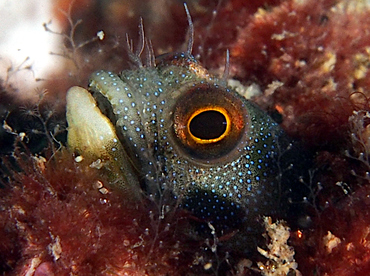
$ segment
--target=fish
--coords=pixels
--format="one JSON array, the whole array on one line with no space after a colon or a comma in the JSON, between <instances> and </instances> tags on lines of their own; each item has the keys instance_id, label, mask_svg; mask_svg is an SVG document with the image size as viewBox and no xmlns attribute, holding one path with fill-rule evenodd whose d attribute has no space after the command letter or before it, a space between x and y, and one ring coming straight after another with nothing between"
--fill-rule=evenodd
<instances>
[{"instance_id":1,"label":"fish","mask_svg":"<svg viewBox=\"0 0 370 276\"><path fill-rule=\"evenodd\" d=\"M224 235L235 230L245 233L253 233L258 227L258 217L279 214L287 203L283 199L288 188L284 179L280 159L291 144L290 139L275 121L264 111L228 86L224 76L220 78L211 74L191 55L191 41L186 52L166 54L155 58L150 43L144 39L143 28L141 27L142 42L137 51L130 50L130 60L133 64L132 68L118 73L102 70L92 73L87 88L75 86L68 89L67 98L68 145L71 150L86 158L99 160L112 176L113 182L128 194L127 199L138 203L145 197L161 204L184 209L197 219L204 229L210 228L215 229L218 235ZM144 48L147 53L145 63L141 58Z\"/></svg>"}]
</instances>

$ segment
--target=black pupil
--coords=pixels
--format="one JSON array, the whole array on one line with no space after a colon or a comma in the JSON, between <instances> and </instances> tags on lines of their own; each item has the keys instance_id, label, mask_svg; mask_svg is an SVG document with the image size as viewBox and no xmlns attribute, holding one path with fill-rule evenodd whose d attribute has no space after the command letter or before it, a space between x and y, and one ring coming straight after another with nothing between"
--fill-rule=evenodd
<instances>
[{"instance_id":1,"label":"black pupil","mask_svg":"<svg viewBox=\"0 0 370 276\"><path fill-rule=\"evenodd\" d=\"M225 116L221 113L217 111L213 110L208 110L210 111L205 111L195 116L190 123L189 127L192 135L200 139L206 140L219 138L226 130L227 124Z\"/></svg>"}]
</instances>

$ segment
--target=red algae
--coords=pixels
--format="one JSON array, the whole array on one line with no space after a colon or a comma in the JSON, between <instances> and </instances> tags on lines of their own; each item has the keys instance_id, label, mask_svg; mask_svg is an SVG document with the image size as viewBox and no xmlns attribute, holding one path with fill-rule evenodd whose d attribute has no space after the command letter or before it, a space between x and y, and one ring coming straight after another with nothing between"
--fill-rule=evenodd
<instances>
[{"instance_id":1,"label":"red algae","mask_svg":"<svg viewBox=\"0 0 370 276\"><path fill-rule=\"evenodd\" d=\"M159 211L144 202L140 205L131 203L127 196L111 188L100 172L80 163L76 163L69 152L65 151L47 162L42 158L21 156L24 160L18 163L24 171L14 175L8 186L1 190L1 233L3 240L0 247L1 269L7 275L21 275L25 274L34 275L101 275L163 275L167 273L174 275L184 275L190 266L194 256L184 253L189 250L184 233L187 225L182 223L184 216L177 212L167 214L161 218Z\"/></svg>"},{"instance_id":2,"label":"red algae","mask_svg":"<svg viewBox=\"0 0 370 276\"><path fill-rule=\"evenodd\" d=\"M237 40L239 35L240 29L244 28L250 21L258 9L269 9L285 1L279 0L255 1L242 1L238 0L222 1L217 1L218 5L213 1L205 1L200 1L200 5L195 7L195 14L191 13L194 18L195 36L196 37L194 51L195 57L200 60L205 67L214 70L224 66L224 57L227 49L231 49ZM231 66L234 66L232 61Z\"/></svg>"},{"instance_id":3,"label":"red algae","mask_svg":"<svg viewBox=\"0 0 370 276\"><path fill-rule=\"evenodd\" d=\"M370 252L369 248L370 242L369 230L370 214L369 209L370 199L370 185L362 187L339 203L331 203L320 215L317 222L319 226L315 231L309 230L300 232L301 237L297 237L297 231L294 235L294 240L293 244L296 250L296 258L299 264L300 270L306 275L344 275L348 276L355 275L370 275Z\"/></svg>"},{"instance_id":4,"label":"red algae","mask_svg":"<svg viewBox=\"0 0 370 276\"><path fill-rule=\"evenodd\" d=\"M362 12L360 7L355 10L346 9L345 4L334 1L284 1L279 5L265 9L261 8L252 15L244 16L244 21L238 15L245 13L244 9L233 19L239 28L237 36L233 41L220 48L215 48L209 66L216 67L223 63L223 51L229 46L231 53L231 73L234 78L241 79L245 82L255 82L265 91L274 80L283 84L279 88L256 99L257 103L267 110L278 109L283 118L282 125L290 135L302 139L308 144L318 147L336 146L344 142L348 118L351 114L355 104L351 95L355 92L364 92L368 86L365 69L361 70L360 60L367 60L366 47L369 41L369 37L366 31L370 23L366 12ZM229 35L228 26L224 27L221 18L218 27L214 29L218 36ZM338 141L336 145L330 143L334 138ZM227 10L227 5L223 8Z\"/></svg>"},{"instance_id":5,"label":"red algae","mask_svg":"<svg viewBox=\"0 0 370 276\"><path fill-rule=\"evenodd\" d=\"M300 271L305 275L369 275L367 239L368 226L370 222L367 212L367 201L369 182L368 120L366 116L354 127L352 118L358 113L366 113L369 109L370 86L368 77L370 10L368 4L358 1L295 1L291 0L261 5L256 9L248 9L236 1L228 1L217 10L217 21L210 27L204 28L200 25L195 29L199 36L208 38L201 47L194 50L209 54L205 64L209 67L216 69L223 66L225 49L230 48L230 75L245 84L256 83L264 93L252 99L267 111L281 114L281 126L292 136L304 142L310 150L317 151L314 168L311 172L312 178L307 185L313 190L309 200L313 210L308 212L315 222L307 229L298 229L295 233L303 233L301 238L297 239L296 250ZM331 240L329 232L342 242L329 253L323 239ZM238 11L231 9L233 5L239 7Z\"/></svg>"}]
</instances>

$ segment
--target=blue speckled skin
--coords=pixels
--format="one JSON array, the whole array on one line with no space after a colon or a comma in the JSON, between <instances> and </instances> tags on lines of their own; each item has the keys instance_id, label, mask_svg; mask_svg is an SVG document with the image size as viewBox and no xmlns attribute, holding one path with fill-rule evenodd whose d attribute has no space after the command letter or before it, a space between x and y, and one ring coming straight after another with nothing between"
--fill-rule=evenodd
<instances>
[{"instance_id":1,"label":"blue speckled skin","mask_svg":"<svg viewBox=\"0 0 370 276\"><path fill-rule=\"evenodd\" d=\"M280 128L267 114L232 90L226 87L224 82L209 74L193 57L183 53L166 56L158 60L156 66L141 67L118 74L102 70L91 74L89 89L97 100L103 95L107 101L99 104L111 110L109 116L116 128L117 134L139 176L142 189L156 198L167 191L180 206L188 210L201 221L210 222L218 231L223 233L228 230L241 227L245 232L252 231L258 216L275 214L279 207L282 190L278 162L280 146L278 142L284 135ZM232 124L230 134L215 143L204 144L191 141L186 133L186 122L187 114L204 105L220 106L229 112Z\"/></svg>"}]
</instances>

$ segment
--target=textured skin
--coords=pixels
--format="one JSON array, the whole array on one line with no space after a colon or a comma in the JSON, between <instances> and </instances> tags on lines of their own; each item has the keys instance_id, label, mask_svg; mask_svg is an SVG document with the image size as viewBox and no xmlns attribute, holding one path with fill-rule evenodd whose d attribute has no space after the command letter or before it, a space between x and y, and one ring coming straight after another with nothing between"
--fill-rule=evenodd
<instances>
[{"instance_id":1,"label":"textured skin","mask_svg":"<svg viewBox=\"0 0 370 276\"><path fill-rule=\"evenodd\" d=\"M244 232L253 231L258 216L275 214L280 205L281 186L279 166L277 161L280 137L284 135L278 125L265 113L235 92L226 87L223 81L211 75L190 56L184 53L161 57L155 66L150 66L124 71L120 75L102 70L91 74L89 89L97 101L100 108L110 119L122 146L138 176L136 190L142 187L146 194L152 195L155 200L163 200L160 195L171 195L165 199L168 204L176 203L188 210L201 221L211 223L218 232L225 233L229 230L241 227ZM191 113L205 106L210 108L222 107L230 117L230 130L221 141L201 143L193 140L187 130L187 121ZM75 87L69 90L67 108L72 104ZM77 150L82 150L69 138L69 146Z\"/></svg>"}]
</instances>

